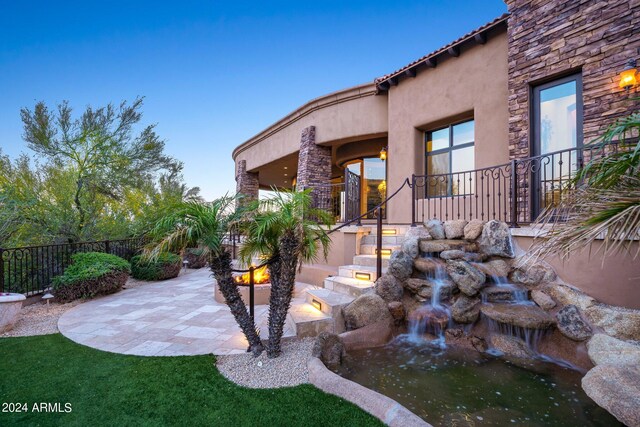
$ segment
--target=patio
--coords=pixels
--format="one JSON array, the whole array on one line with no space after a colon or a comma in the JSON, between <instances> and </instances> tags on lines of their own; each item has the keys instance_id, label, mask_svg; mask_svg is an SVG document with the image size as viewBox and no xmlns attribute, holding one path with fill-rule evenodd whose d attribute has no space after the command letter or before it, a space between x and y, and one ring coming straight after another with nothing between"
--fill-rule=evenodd
<instances>
[{"instance_id":1,"label":"patio","mask_svg":"<svg viewBox=\"0 0 640 427\"><path fill-rule=\"evenodd\" d=\"M213 279L208 268L184 271L176 278L166 281L143 283L136 287L80 304L63 315L58 322L58 328L63 335L80 344L109 352L147 356L167 356L212 354L221 355L245 353L247 346L247 341L226 305L215 301L213 295ZM256 322L263 338L267 337L268 305L255 306ZM298 283L292 304L304 303L304 291L309 285ZM291 322L286 323L284 337L294 337L295 333Z\"/></svg>"}]
</instances>

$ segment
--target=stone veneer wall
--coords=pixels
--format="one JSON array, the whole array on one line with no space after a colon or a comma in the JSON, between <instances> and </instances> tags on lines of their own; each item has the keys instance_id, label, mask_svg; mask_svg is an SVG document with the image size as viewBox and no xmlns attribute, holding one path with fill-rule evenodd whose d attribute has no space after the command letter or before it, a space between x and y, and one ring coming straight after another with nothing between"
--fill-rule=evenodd
<instances>
[{"instance_id":1,"label":"stone veneer wall","mask_svg":"<svg viewBox=\"0 0 640 427\"><path fill-rule=\"evenodd\" d=\"M310 126L302 130L300 145L297 178L297 188L301 190L312 188L312 193L313 203L315 207L329 208L331 196L330 182L331 176L331 147L324 147L315 144L315 126Z\"/></svg>"},{"instance_id":2,"label":"stone veneer wall","mask_svg":"<svg viewBox=\"0 0 640 427\"><path fill-rule=\"evenodd\" d=\"M249 201L258 199L259 195L259 186L258 173L252 172L247 172L246 167L246 160L239 160L236 165L236 192L244 196L241 202L241 204L247 203Z\"/></svg>"},{"instance_id":3,"label":"stone veneer wall","mask_svg":"<svg viewBox=\"0 0 640 427\"><path fill-rule=\"evenodd\" d=\"M583 84L584 120L584 141L588 142L598 135L605 126L613 122L615 118L626 115L640 106L640 101L630 101L624 90L618 88L618 74L624 67L627 60L638 58L640 45L640 1L636 0L570 0L505 0L511 15L508 20L509 56L509 139L511 159L530 156L530 94L532 85L550 78L581 72Z\"/></svg>"}]
</instances>

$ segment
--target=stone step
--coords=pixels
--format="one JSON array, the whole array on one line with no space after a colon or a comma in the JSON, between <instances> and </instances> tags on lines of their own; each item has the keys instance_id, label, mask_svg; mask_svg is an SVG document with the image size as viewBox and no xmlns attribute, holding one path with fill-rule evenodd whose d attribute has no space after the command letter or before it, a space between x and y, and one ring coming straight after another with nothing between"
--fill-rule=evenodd
<instances>
[{"instance_id":1,"label":"stone step","mask_svg":"<svg viewBox=\"0 0 640 427\"><path fill-rule=\"evenodd\" d=\"M340 293L324 288L316 288L314 289L307 289L306 294L306 302L327 315L335 318L341 315L342 308L350 303L355 299L353 296Z\"/></svg>"},{"instance_id":2,"label":"stone step","mask_svg":"<svg viewBox=\"0 0 640 427\"><path fill-rule=\"evenodd\" d=\"M373 281L374 283L377 279L376 268L375 266L362 265L352 264L350 265L344 265L338 267L338 274L339 276ZM383 266L383 275L386 271L386 268Z\"/></svg>"},{"instance_id":3,"label":"stone step","mask_svg":"<svg viewBox=\"0 0 640 427\"><path fill-rule=\"evenodd\" d=\"M374 292L374 284L370 281L338 276L325 278L324 285L325 289L328 289L332 291L355 297L365 294Z\"/></svg>"},{"instance_id":4,"label":"stone step","mask_svg":"<svg viewBox=\"0 0 640 427\"><path fill-rule=\"evenodd\" d=\"M382 241L383 245L401 245L404 240L404 236L388 236L382 235ZM373 235L369 235L363 236L361 240L361 244L371 244L375 245L377 242L377 235Z\"/></svg>"},{"instance_id":5,"label":"stone step","mask_svg":"<svg viewBox=\"0 0 640 427\"><path fill-rule=\"evenodd\" d=\"M353 260L353 264L356 265L372 267L376 267L377 257L374 255L367 255L361 254L363 255L358 255L354 256ZM382 255L382 265L383 269L387 268L389 263L389 255Z\"/></svg>"},{"instance_id":6,"label":"stone step","mask_svg":"<svg viewBox=\"0 0 640 427\"><path fill-rule=\"evenodd\" d=\"M308 303L292 305L289 311L289 318L293 325L294 332L298 338L314 337L323 332L335 333L335 323L332 317L324 313Z\"/></svg>"},{"instance_id":7,"label":"stone step","mask_svg":"<svg viewBox=\"0 0 640 427\"><path fill-rule=\"evenodd\" d=\"M365 255L376 255L377 244L361 244L360 249L360 254ZM393 251L402 249L400 245L396 245L382 244L383 254L391 253L387 252L389 251L393 252Z\"/></svg>"},{"instance_id":8,"label":"stone step","mask_svg":"<svg viewBox=\"0 0 640 427\"><path fill-rule=\"evenodd\" d=\"M382 236L404 236L411 225L383 225L382 230ZM370 234L375 235L377 234L377 226L371 226ZM395 231L395 234L392 233Z\"/></svg>"}]
</instances>

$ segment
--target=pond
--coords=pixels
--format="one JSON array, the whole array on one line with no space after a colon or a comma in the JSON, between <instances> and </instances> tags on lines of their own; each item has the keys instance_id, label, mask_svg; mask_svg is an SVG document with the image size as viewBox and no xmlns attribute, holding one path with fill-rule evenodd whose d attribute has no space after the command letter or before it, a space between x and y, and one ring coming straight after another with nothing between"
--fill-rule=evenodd
<instances>
[{"instance_id":1,"label":"pond","mask_svg":"<svg viewBox=\"0 0 640 427\"><path fill-rule=\"evenodd\" d=\"M344 377L392 398L434 426L496 426L515 425L538 426L622 426L615 418L592 401L582 390L580 384L582 373L575 370L542 360L529 363L526 369L496 357L467 349L441 348L426 341L418 342L404 334L385 347L371 349L350 351L349 360L343 367L340 373Z\"/></svg>"}]
</instances>

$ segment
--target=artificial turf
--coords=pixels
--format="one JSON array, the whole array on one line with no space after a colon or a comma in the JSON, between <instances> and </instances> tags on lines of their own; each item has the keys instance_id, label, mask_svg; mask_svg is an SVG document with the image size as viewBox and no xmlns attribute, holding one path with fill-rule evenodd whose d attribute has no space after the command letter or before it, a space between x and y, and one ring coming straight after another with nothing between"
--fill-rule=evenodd
<instances>
[{"instance_id":1,"label":"artificial turf","mask_svg":"<svg viewBox=\"0 0 640 427\"><path fill-rule=\"evenodd\" d=\"M0 426L26 425L55 426L200 426L347 426L382 425L379 421L352 404L309 385L278 389L258 390L241 387L225 379L216 368L214 356L144 357L109 353L76 344L59 334L42 336L0 339ZM34 403L38 408L41 402L49 405L54 411L56 402L62 412L33 412ZM11 404L27 404L27 413L6 412ZM65 404L70 404L71 412L65 412Z\"/></svg>"}]
</instances>

